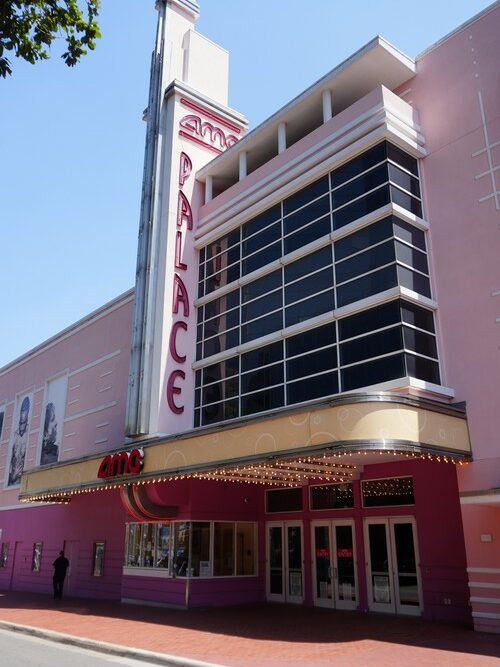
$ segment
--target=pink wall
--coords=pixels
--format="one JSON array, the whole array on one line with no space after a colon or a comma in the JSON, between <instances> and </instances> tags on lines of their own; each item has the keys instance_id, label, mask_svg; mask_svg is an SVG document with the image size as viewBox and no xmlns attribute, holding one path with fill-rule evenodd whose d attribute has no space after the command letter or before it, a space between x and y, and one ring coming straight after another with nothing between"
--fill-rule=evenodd
<instances>
[{"instance_id":1,"label":"pink wall","mask_svg":"<svg viewBox=\"0 0 500 667\"><path fill-rule=\"evenodd\" d=\"M460 475L461 489L480 488L483 472L487 473L483 483L500 485L500 458L498 454L498 434L500 427L500 395L498 391L500 372L500 325L495 320L500 314L500 296L492 296L493 291L500 288L499 256L500 252L499 206L494 197L479 201L493 191L491 175L475 178L489 168L485 149L485 130L491 142L498 142L500 135L498 63L500 59L500 11L498 7L451 37L417 61L417 76L402 87L411 89L405 97L418 110L429 156L422 161L422 175L426 217L431 224L430 247L438 306L438 321L441 343L440 357L444 371L444 383L456 390L456 400L465 400L475 461L493 458L484 469L466 468ZM492 153L493 165L500 164L499 146ZM480 96L483 104L485 125L481 114ZM500 176L496 172L497 188Z\"/></svg>"},{"instance_id":2,"label":"pink wall","mask_svg":"<svg viewBox=\"0 0 500 667\"><path fill-rule=\"evenodd\" d=\"M31 507L0 512L0 526L2 530L2 542L9 542L9 549L6 567L0 569L0 590L24 590L52 594L53 562L64 545L70 563L70 569L65 585L67 595L115 599L120 598L125 534L124 530L125 514L116 492L97 492L74 497L68 505ZM93 543L97 541L105 541L104 577L92 577ZM43 542L40 572L31 572L33 542Z\"/></svg>"},{"instance_id":3,"label":"pink wall","mask_svg":"<svg viewBox=\"0 0 500 667\"><path fill-rule=\"evenodd\" d=\"M11 364L0 370L0 404L8 402L0 450L0 506L9 506L17 503L18 489L3 489L6 469L9 464L9 440L12 431L16 394L30 390L34 391L29 438L25 462L25 470L38 465L38 451L43 423L44 388L46 380L63 371L69 372L65 411L65 419L59 451L59 460L68 460L120 447L124 441L124 429L128 376L132 310L132 292L120 297L100 311L91 315Z\"/></svg>"}]
</instances>

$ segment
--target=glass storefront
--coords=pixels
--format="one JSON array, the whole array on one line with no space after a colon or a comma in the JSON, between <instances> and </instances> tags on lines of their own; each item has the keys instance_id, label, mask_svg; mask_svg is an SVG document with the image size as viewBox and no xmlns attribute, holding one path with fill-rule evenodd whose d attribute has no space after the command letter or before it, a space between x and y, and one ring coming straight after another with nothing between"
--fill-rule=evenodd
<instances>
[{"instance_id":1,"label":"glass storefront","mask_svg":"<svg viewBox=\"0 0 500 667\"><path fill-rule=\"evenodd\" d=\"M192 522L147 523L128 523L126 529L125 568L134 568L163 570L165 576L180 577L216 577L255 576L257 569L256 562L257 554L256 522L218 522L198 521Z\"/></svg>"}]
</instances>

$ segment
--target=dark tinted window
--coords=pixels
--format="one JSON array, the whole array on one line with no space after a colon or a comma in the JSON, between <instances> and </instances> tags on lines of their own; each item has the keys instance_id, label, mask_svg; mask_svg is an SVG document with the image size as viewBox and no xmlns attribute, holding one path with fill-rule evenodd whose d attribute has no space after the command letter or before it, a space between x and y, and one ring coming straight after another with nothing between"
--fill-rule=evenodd
<instances>
[{"instance_id":1,"label":"dark tinted window","mask_svg":"<svg viewBox=\"0 0 500 667\"><path fill-rule=\"evenodd\" d=\"M396 237L409 243L425 251L426 250L425 235L423 231L393 216L394 232Z\"/></svg>"},{"instance_id":2,"label":"dark tinted window","mask_svg":"<svg viewBox=\"0 0 500 667\"><path fill-rule=\"evenodd\" d=\"M232 399L225 402L212 404L202 408L201 413L202 424L205 425L221 421L238 417L238 399Z\"/></svg>"},{"instance_id":3,"label":"dark tinted window","mask_svg":"<svg viewBox=\"0 0 500 667\"><path fill-rule=\"evenodd\" d=\"M242 415L247 415L280 407L284 405L284 391L283 387L272 387L274 388L258 392L241 397L241 411Z\"/></svg>"},{"instance_id":4,"label":"dark tinted window","mask_svg":"<svg viewBox=\"0 0 500 667\"><path fill-rule=\"evenodd\" d=\"M205 340L204 345L204 356L208 357L236 346L239 344L239 329L233 329L212 338Z\"/></svg>"},{"instance_id":5,"label":"dark tinted window","mask_svg":"<svg viewBox=\"0 0 500 667\"><path fill-rule=\"evenodd\" d=\"M239 324L239 309L236 308L219 316L206 321L204 327L204 335L207 337L224 330L232 328Z\"/></svg>"},{"instance_id":6,"label":"dark tinted window","mask_svg":"<svg viewBox=\"0 0 500 667\"><path fill-rule=\"evenodd\" d=\"M405 267L398 265L397 269L398 273L399 284L411 290L430 298L431 296L430 283L429 278L418 273L416 273Z\"/></svg>"},{"instance_id":7,"label":"dark tinted window","mask_svg":"<svg viewBox=\"0 0 500 667\"><path fill-rule=\"evenodd\" d=\"M401 301L401 306L402 318L404 322L433 333L435 332L433 312L406 301Z\"/></svg>"},{"instance_id":8,"label":"dark tinted window","mask_svg":"<svg viewBox=\"0 0 500 667\"><path fill-rule=\"evenodd\" d=\"M420 197L420 188L418 179L409 174L408 173L389 163L389 177L392 182L408 191L415 196Z\"/></svg>"},{"instance_id":9,"label":"dark tinted window","mask_svg":"<svg viewBox=\"0 0 500 667\"><path fill-rule=\"evenodd\" d=\"M283 357L283 343L280 341L243 354L241 355L241 368L243 372L281 360Z\"/></svg>"},{"instance_id":10,"label":"dark tinted window","mask_svg":"<svg viewBox=\"0 0 500 667\"><path fill-rule=\"evenodd\" d=\"M206 303L204 307L205 311L205 318L209 319L222 313L239 305L239 290L234 290L224 296Z\"/></svg>"},{"instance_id":11,"label":"dark tinted window","mask_svg":"<svg viewBox=\"0 0 500 667\"><path fill-rule=\"evenodd\" d=\"M332 208L337 208L375 188L388 180L388 173L387 164L385 163L374 168L351 181L345 185L332 192Z\"/></svg>"},{"instance_id":12,"label":"dark tinted window","mask_svg":"<svg viewBox=\"0 0 500 667\"><path fill-rule=\"evenodd\" d=\"M329 288L329 287L333 287L333 272L331 267L330 267L293 283L285 288L285 303L288 304L305 298Z\"/></svg>"},{"instance_id":13,"label":"dark tinted window","mask_svg":"<svg viewBox=\"0 0 500 667\"><path fill-rule=\"evenodd\" d=\"M334 299L333 290L316 296L289 307L286 308L285 317L286 327L296 323L301 322L326 312L334 310Z\"/></svg>"},{"instance_id":14,"label":"dark tinted window","mask_svg":"<svg viewBox=\"0 0 500 667\"><path fill-rule=\"evenodd\" d=\"M391 201L394 203L411 212L420 218L422 215L422 209L420 200L417 199L396 187L391 185L390 187L391 195Z\"/></svg>"},{"instance_id":15,"label":"dark tinted window","mask_svg":"<svg viewBox=\"0 0 500 667\"><path fill-rule=\"evenodd\" d=\"M396 260L393 239L374 247L351 258L336 264L335 269L337 283L340 283L389 263Z\"/></svg>"},{"instance_id":16,"label":"dark tinted window","mask_svg":"<svg viewBox=\"0 0 500 667\"><path fill-rule=\"evenodd\" d=\"M409 171L416 176L418 176L418 169L417 160L413 157L392 144L387 143L387 157L401 166L405 169Z\"/></svg>"},{"instance_id":17,"label":"dark tinted window","mask_svg":"<svg viewBox=\"0 0 500 667\"><path fill-rule=\"evenodd\" d=\"M275 365L253 370L246 374L242 375L241 382L241 392L244 393L255 391L264 388L283 383L283 364L280 363Z\"/></svg>"},{"instance_id":18,"label":"dark tinted window","mask_svg":"<svg viewBox=\"0 0 500 667\"><path fill-rule=\"evenodd\" d=\"M437 351L436 340L434 336L422 332L408 327L403 327L403 332L405 348L427 356L437 358Z\"/></svg>"},{"instance_id":19,"label":"dark tinted window","mask_svg":"<svg viewBox=\"0 0 500 667\"><path fill-rule=\"evenodd\" d=\"M409 265L422 272L428 273L428 266L426 254L416 249L396 241L396 256L399 261Z\"/></svg>"},{"instance_id":20,"label":"dark tinted window","mask_svg":"<svg viewBox=\"0 0 500 667\"><path fill-rule=\"evenodd\" d=\"M324 176L283 201L283 215L286 215L328 191L328 176Z\"/></svg>"},{"instance_id":21,"label":"dark tinted window","mask_svg":"<svg viewBox=\"0 0 500 667\"><path fill-rule=\"evenodd\" d=\"M390 302L370 309L349 317L339 320L339 334L340 340L353 337L400 322L399 301L392 301Z\"/></svg>"},{"instance_id":22,"label":"dark tinted window","mask_svg":"<svg viewBox=\"0 0 500 667\"><path fill-rule=\"evenodd\" d=\"M383 291L397 285L396 265L392 265L358 279L345 284L337 288L337 303L339 307Z\"/></svg>"},{"instance_id":23,"label":"dark tinted window","mask_svg":"<svg viewBox=\"0 0 500 667\"><path fill-rule=\"evenodd\" d=\"M343 484L332 484L310 487L311 510L335 509L350 508L354 507L353 487L351 483Z\"/></svg>"},{"instance_id":24,"label":"dark tinted window","mask_svg":"<svg viewBox=\"0 0 500 667\"><path fill-rule=\"evenodd\" d=\"M287 357L291 357L297 355L316 349L330 345L336 341L335 324L329 324L324 326L315 328L303 333L286 339L286 349Z\"/></svg>"},{"instance_id":25,"label":"dark tinted window","mask_svg":"<svg viewBox=\"0 0 500 667\"><path fill-rule=\"evenodd\" d=\"M238 373L239 369L239 358L236 356L221 362L208 366L203 369L203 383L205 384L218 381L224 378L230 377ZM201 374L201 370L196 372ZM197 386L201 383L197 381Z\"/></svg>"},{"instance_id":26,"label":"dark tinted window","mask_svg":"<svg viewBox=\"0 0 500 667\"><path fill-rule=\"evenodd\" d=\"M337 350L335 346L294 358L286 363L287 373L287 381L296 379L322 372L326 370L332 369L337 367Z\"/></svg>"},{"instance_id":27,"label":"dark tinted window","mask_svg":"<svg viewBox=\"0 0 500 667\"><path fill-rule=\"evenodd\" d=\"M242 255L246 256L279 239L281 235L281 223L279 222L270 226L259 233L242 242Z\"/></svg>"},{"instance_id":28,"label":"dark tinted window","mask_svg":"<svg viewBox=\"0 0 500 667\"><path fill-rule=\"evenodd\" d=\"M390 199L389 194L389 186L382 186L382 187L366 196L359 199L352 203L347 205L333 213L333 228L337 229L342 227L385 205L389 203Z\"/></svg>"},{"instance_id":29,"label":"dark tinted window","mask_svg":"<svg viewBox=\"0 0 500 667\"><path fill-rule=\"evenodd\" d=\"M236 229L227 235L215 241L206 247L206 259L208 260L213 257L213 256L225 251L230 247L238 243L240 239L240 230Z\"/></svg>"},{"instance_id":30,"label":"dark tinted window","mask_svg":"<svg viewBox=\"0 0 500 667\"><path fill-rule=\"evenodd\" d=\"M415 504L413 485L413 481L411 477L403 477L401 478L394 478L364 481L361 483L362 491L363 507L369 507L393 506Z\"/></svg>"},{"instance_id":31,"label":"dark tinted window","mask_svg":"<svg viewBox=\"0 0 500 667\"><path fill-rule=\"evenodd\" d=\"M284 270L285 274L285 283L290 282L332 263L332 249L330 244L327 247L323 248L285 266Z\"/></svg>"},{"instance_id":32,"label":"dark tinted window","mask_svg":"<svg viewBox=\"0 0 500 667\"><path fill-rule=\"evenodd\" d=\"M282 328L283 323L282 310L276 312L241 326L241 342L244 343L266 335Z\"/></svg>"},{"instance_id":33,"label":"dark tinted window","mask_svg":"<svg viewBox=\"0 0 500 667\"><path fill-rule=\"evenodd\" d=\"M297 403L322 397L331 396L338 393L338 373L336 371L329 373L325 373L321 375L297 381L287 384L287 400L289 404Z\"/></svg>"},{"instance_id":34,"label":"dark tinted window","mask_svg":"<svg viewBox=\"0 0 500 667\"><path fill-rule=\"evenodd\" d=\"M217 383L204 387L202 393L202 400L204 405L238 396L239 392L239 378L236 376L226 381Z\"/></svg>"},{"instance_id":35,"label":"dark tinted window","mask_svg":"<svg viewBox=\"0 0 500 667\"><path fill-rule=\"evenodd\" d=\"M403 348L403 341L401 331L401 327L398 326L392 329L386 330L344 343L340 345L340 354L341 364L344 365L353 363L399 350Z\"/></svg>"},{"instance_id":36,"label":"dark tinted window","mask_svg":"<svg viewBox=\"0 0 500 667\"><path fill-rule=\"evenodd\" d=\"M311 242L328 234L331 232L331 226L330 215L329 215L288 236L284 240L284 253L287 254L304 246Z\"/></svg>"},{"instance_id":37,"label":"dark tinted window","mask_svg":"<svg viewBox=\"0 0 500 667\"><path fill-rule=\"evenodd\" d=\"M347 368L341 371L342 387L342 391L348 391L352 389L360 388L406 376L403 354L397 354L392 356Z\"/></svg>"},{"instance_id":38,"label":"dark tinted window","mask_svg":"<svg viewBox=\"0 0 500 667\"><path fill-rule=\"evenodd\" d=\"M295 213L285 218L284 219L284 234L286 235L296 230L310 222L330 212L330 206L329 195L326 195L306 206Z\"/></svg>"},{"instance_id":39,"label":"dark tinted window","mask_svg":"<svg viewBox=\"0 0 500 667\"><path fill-rule=\"evenodd\" d=\"M271 490L266 492L266 512L298 511L302 510L302 488L293 488L291 489L285 489Z\"/></svg>"},{"instance_id":40,"label":"dark tinted window","mask_svg":"<svg viewBox=\"0 0 500 667\"><path fill-rule=\"evenodd\" d=\"M264 314L278 309L282 307L282 290L277 290L273 292L247 304L243 305L241 309L242 315L242 323L264 315Z\"/></svg>"},{"instance_id":41,"label":"dark tinted window","mask_svg":"<svg viewBox=\"0 0 500 667\"><path fill-rule=\"evenodd\" d=\"M281 270L277 270L265 276L246 285L241 288L242 296L242 303L258 297L281 286L282 282L281 275Z\"/></svg>"},{"instance_id":42,"label":"dark tinted window","mask_svg":"<svg viewBox=\"0 0 500 667\"><path fill-rule=\"evenodd\" d=\"M430 383L440 384L440 376L438 363L424 358L408 354L406 356L407 373L410 377L414 377Z\"/></svg>"},{"instance_id":43,"label":"dark tinted window","mask_svg":"<svg viewBox=\"0 0 500 667\"><path fill-rule=\"evenodd\" d=\"M338 168L331 173L331 187L334 188L378 163L383 161L386 157L386 152L385 143L381 143L365 152L361 155Z\"/></svg>"},{"instance_id":44,"label":"dark tinted window","mask_svg":"<svg viewBox=\"0 0 500 667\"><path fill-rule=\"evenodd\" d=\"M271 223L279 219L281 215L281 203L274 206L242 226L242 237L245 238L250 235L253 234L267 226Z\"/></svg>"},{"instance_id":45,"label":"dark tinted window","mask_svg":"<svg viewBox=\"0 0 500 667\"><path fill-rule=\"evenodd\" d=\"M242 260L241 264L242 270L242 275L246 275L272 262L280 258L282 254L281 243L281 239L279 241L256 253L247 258Z\"/></svg>"},{"instance_id":46,"label":"dark tinted window","mask_svg":"<svg viewBox=\"0 0 500 667\"><path fill-rule=\"evenodd\" d=\"M335 260L338 261L348 256L371 246L387 238L391 237L393 233L392 224L392 218L388 217L365 227L354 233L341 239L334 244L335 250Z\"/></svg>"}]
</instances>

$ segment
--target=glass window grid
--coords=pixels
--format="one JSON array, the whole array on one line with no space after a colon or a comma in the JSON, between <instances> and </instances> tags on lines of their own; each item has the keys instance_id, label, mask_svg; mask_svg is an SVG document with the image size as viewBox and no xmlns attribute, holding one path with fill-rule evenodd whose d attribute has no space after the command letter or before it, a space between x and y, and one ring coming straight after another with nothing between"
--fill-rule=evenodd
<instances>
[{"instance_id":1,"label":"glass window grid","mask_svg":"<svg viewBox=\"0 0 500 667\"><path fill-rule=\"evenodd\" d=\"M380 188L391 184L409 196L417 200L420 200L420 198L399 185L389 178L389 168L387 168L387 181L358 197L354 198L335 209L331 206L332 200L332 192L344 186L355 179L385 163L391 163L399 169L407 174L415 180L419 185L419 177L390 158L386 158L378 162L369 168L355 175L333 188L331 186L331 175L329 175L330 183L329 193L330 201L330 218L332 217L334 210L338 210L350 204L354 201ZM345 367L364 364L376 359L392 356L398 354L411 354L415 356L420 356L431 361L437 361L435 359L406 348L403 342L403 347L399 350L375 357L371 357L348 365L343 365L339 364L337 369L339 393L342 391L341 382L341 370ZM389 239L391 239L395 245L397 241L415 250L417 250L427 256L426 251L403 238L401 238L402 234L398 234L397 228L393 224L392 234L381 241L379 241L368 247L357 251L351 255L344 257L340 261L345 261L358 254L365 252L370 249L385 242ZM427 274L405 263L398 260L380 266L363 274L358 275L342 283L338 283L338 285L342 285L380 270L387 266L398 265L398 264L406 269L422 275L428 278L428 272ZM273 388L280 387L285 387L289 384L299 382L311 377L315 377L326 374L331 373L333 369L328 369L319 373L313 374L306 377L302 377L289 382L287 381L286 372L286 363L287 359L285 355L283 361L277 362L284 364L284 369L283 374L284 380L283 384L273 385ZM302 209L308 207L314 202L324 197L326 193L324 192L319 195L306 202L296 209L283 216L283 202L280 203L281 211L281 227L283 231L284 219L290 215L294 215ZM291 281L285 284L284 265L281 268L281 288L283 292L283 304L285 303L284 298L284 293L285 287L296 281ZM288 236L306 228L310 225L327 216L322 215L317 218L292 231ZM295 306L301 302L317 296L317 294L311 295L285 305L282 308L284 312L288 306ZM269 227L276 224L277 219L251 234L244 239L250 238L259 234ZM278 312L279 308L252 320L249 320L246 324L253 322L266 316ZM320 271L324 270L324 266L296 280L301 280ZM200 425L200 419L199 417L203 406L201 406L197 409L196 424ZM433 335L432 333L404 323L404 326L408 326L429 335ZM277 242L275 241L253 252L252 254L259 252ZM374 333L379 330L375 330L362 334L353 338L359 338ZM286 263L286 267L298 259L302 259L304 255L299 258L295 257L290 261ZM258 393L263 391L263 387L253 392L248 392L243 396L247 396L252 393ZM327 241L324 246L316 246L312 252L315 252L322 247L327 247L329 241ZM233 402L235 399L220 401L220 405L226 402ZM239 401L238 410L238 414L241 414L241 401ZM240 292L240 310L243 303L243 299ZM324 265L327 267L332 265L332 270L335 265L335 259L332 264ZM284 405L287 405L286 391L284 397ZM242 227L240 227L240 243L242 239ZM332 288L327 288L320 293L322 294L328 291ZM338 330L337 323L335 323L337 334L337 341L338 339ZM222 312L221 314L211 319L216 319L224 314ZM277 270L273 263L273 267L270 272ZM258 296L248 302L253 301L262 297ZM403 325L400 320L400 323L396 325L402 327ZM239 252L242 259L243 259L243 253ZM224 293L229 291L226 286ZM332 255L334 259L333 246L332 248ZM419 165L417 161L417 174ZM404 224L408 224L403 221L399 221ZM388 325L387 329L392 328L392 327ZM392 216L393 218L397 218L397 216ZM218 335L224 332L220 331ZM330 219L330 227L332 226ZM424 237L424 245L425 243L425 235ZM240 327L241 325L241 317L240 319ZM254 341L258 339L250 339ZM201 357L198 354L198 359ZM283 242L284 237L283 235L282 240ZM333 284L335 288L337 285ZM338 357L338 350L337 352L337 359ZM286 352L285 348L282 349ZM340 343L334 343L337 345ZM223 382L224 380L219 381Z\"/></svg>"},{"instance_id":2,"label":"glass window grid","mask_svg":"<svg viewBox=\"0 0 500 667\"><path fill-rule=\"evenodd\" d=\"M213 261L217 257L227 252L237 243L241 245L243 241L251 238L262 232L279 221L281 225L281 240L283 252L284 228L284 220L291 215L295 214L329 193L330 203L330 225L332 229L332 219L333 213L377 190L388 185L395 187L409 196L421 202L421 198L413 194L392 180L390 180L389 169L387 169L387 179L377 187L373 188L335 208L332 205L332 193L384 164L391 164L405 173L420 183L420 179L391 158L386 157L369 168L356 174L339 185L332 187L331 171L329 175L329 190L315 197L296 209L283 216L283 201L279 204L281 212L280 218L251 234L243 238L242 226L237 230L234 230L221 239L225 240L232 236L234 240L233 244L209 258L204 250L200 251L200 263L206 264ZM277 242L274 241L246 256L240 248L240 260L229 265L222 270L225 271ZM287 236L305 228L326 216L323 214L286 235ZM213 290L209 293L204 286L204 281L200 282L199 297L217 291ZM202 271L206 278L209 278L206 266ZM208 247L212 246L218 241L213 241ZM240 276L244 275L240 269ZM234 232L239 231L237 236ZM211 273L210 277L216 274Z\"/></svg>"},{"instance_id":3,"label":"glass window grid","mask_svg":"<svg viewBox=\"0 0 500 667\"><path fill-rule=\"evenodd\" d=\"M416 330L436 340L436 334L403 321L402 316L402 308L405 302L401 299L397 299L399 306L399 320L386 326L367 331L358 335L341 339L339 329L339 320L335 321L336 342L298 354L286 356L286 340L291 336L281 339L283 355L281 360L262 365L239 374L239 392L237 397L226 398L215 403L202 404L194 410L199 414L194 425L203 425L201 417L203 407L208 406L212 408L230 401L238 401L238 414L234 417L245 416L242 412L242 399L267 390L271 391L277 388L283 388L283 401L282 408L298 404L294 402L287 402L287 396L286 387L308 379L332 373L337 375L338 393L342 393L342 370L362 365L378 360L404 354L408 354L428 360L437 364L439 373L439 363L438 356L431 357L406 347L403 332L405 327ZM341 363L339 346L350 341L359 340L373 334L397 328L401 330L402 345L396 349L383 354L372 356L361 360L346 364ZM289 380L287 376L287 361L300 358L316 352L331 350L336 347L337 366L330 368ZM283 382L249 392L242 393L242 376L250 374L258 370L283 364ZM196 390L212 385L225 382L225 378L215 382L204 384L197 384ZM324 323L316 327L302 331L292 335L300 335L325 325ZM309 400L320 400L334 394L329 393ZM201 382L201 373L198 377ZM265 412L268 410L262 410L258 412ZM220 422L208 422L211 424Z\"/></svg>"},{"instance_id":4,"label":"glass window grid","mask_svg":"<svg viewBox=\"0 0 500 667\"><path fill-rule=\"evenodd\" d=\"M257 523L250 521L209 521L197 520L190 521L154 522L150 523L140 522L126 523L124 566L133 569L158 570L164 572L166 577L179 578L184 578L189 575L189 567L185 568L185 574L175 574L174 556L176 533L176 526L189 527L189 555L191 559L192 541L192 524L207 524L210 528L210 573L203 576L196 576L196 578L240 577L257 576L257 557L258 553L257 534ZM233 525L233 573L224 575L214 575L215 546L214 542L215 524ZM237 528L242 525L253 527L253 556L254 570L253 574L238 574L238 549L237 540L238 532ZM154 544L153 549L155 556L153 565L145 565L144 535L152 529ZM167 567L164 563L164 559L159 552L160 542L159 532L161 528L169 527L168 548L169 555ZM137 564L132 564L129 550L132 534L137 530L139 534L139 559Z\"/></svg>"},{"instance_id":5,"label":"glass window grid","mask_svg":"<svg viewBox=\"0 0 500 667\"><path fill-rule=\"evenodd\" d=\"M393 225L393 231L392 235L372 245L357 251L343 258L337 262L330 263L310 273L305 274L298 279L285 283L285 278L284 269L282 269L282 277L281 286L265 295L266 296L281 289L283 292L283 304L284 302L284 289L295 282L301 281L331 266L342 263L356 256L369 251L378 246L390 240L396 245L396 241L405 245L427 256L426 252L420 248L397 236ZM215 323L216 319L221 318L226 314L230 312L240 310L240 324L235 327L227 329L221 329L213 336L204 337L204 340L209 340L221 335L225 332L233 330L239 326L250 323L265 316L279 311L280 308L267 312L260 316L243 322L241 316L241 307L263 297L261 295L244 302L242 296L240 299L240 305L235 308L228 309L209 319L204 322L204 326L210 323ZM429 279L429 274L399 260L395 259L394 261L381 265L362 274L357 275L344 281L335 283L335 276L332 287L336 288L358 279L369 275L389 266L396 265L400 265ZM281 308L285 308L291 306L311 298L312 294L287 304ZM316 293L316 295L326 292L331 288L329 287L321 291ZM197 335L197 341L200 342L199 335Z\"/></svg>"}]
</instances>

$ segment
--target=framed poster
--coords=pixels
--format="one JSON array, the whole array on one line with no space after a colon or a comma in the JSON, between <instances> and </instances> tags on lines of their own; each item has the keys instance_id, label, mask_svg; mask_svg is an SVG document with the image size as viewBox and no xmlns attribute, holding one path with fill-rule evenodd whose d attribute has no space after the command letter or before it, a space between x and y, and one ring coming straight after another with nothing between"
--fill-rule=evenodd
<instances>
[{"instance_id":1,"label":"framed poster","mask_svg":"<svg viewBox=\"0 0 500 667\"><path fill-rule=\"evenodd\" d=\"M103 575L104 554L105 548L105 542L94 542L93 557L93 567L92 576L99 577Z\"/></svg>"},{"instance_id":2,"label":"framed poster","mask_svg":"<svg viewBox=\"0 0 500 667\"><path fill-rule=\"evenodd\" d=\"M32 572L40 572L41 564L42 542L37 542L33 544L32 563L31 568Z\"/></svg>"},{"instance_id":3,"label":"framed poster","mask_svg":"<svg viewBox=\"0 0 500 667\"><path fill-rule=\"evenodd\" d=\"M46 382L44 401L44 406L42 412L41 426L40 465L46 465L58 462L60 454L62 440L66 401L67 383L67 375L61 375Z\"/></svg>"},{"instance_id":4,"label":"framed poster","mask_svg":"<svg viewBox=\"0 0 500 667\"><path fill-rule=\"evenodd\" d=\"M12 434L10 440L9 454L7 470L7 487L16 486L20 484L24 466L28 444L29 428L31 419L33 399L32 393L18 395L16 402L13 418Z\"/></svg>"}]
</instances>

